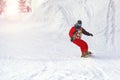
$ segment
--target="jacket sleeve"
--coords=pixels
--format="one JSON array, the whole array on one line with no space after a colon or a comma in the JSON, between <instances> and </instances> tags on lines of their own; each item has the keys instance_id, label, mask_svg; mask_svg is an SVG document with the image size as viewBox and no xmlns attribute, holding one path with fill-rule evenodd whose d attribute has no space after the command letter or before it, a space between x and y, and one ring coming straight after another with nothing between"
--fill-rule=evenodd
<instances>
[{"instance_id":1,"label":"jacket sleeve","mask_svg":"<svg viewBox=\"0 0 120 80\"><path fill-rule=\"evenodd\" d=\"M74 27L72 27L69 32L69 36L72 37L73 37L73 36L76 31Z\"/></svg>"},{"instance_id":2,"label":"jacket sleeve","mask_svg":"<svg viewBox=\"0 0 120 80\"><path fill-rule=\"evenodd\" d=\"M92 34L88 32L87 32L83 27L82 29L82 33L89 36Z\"/></svg>"}]
</instances>

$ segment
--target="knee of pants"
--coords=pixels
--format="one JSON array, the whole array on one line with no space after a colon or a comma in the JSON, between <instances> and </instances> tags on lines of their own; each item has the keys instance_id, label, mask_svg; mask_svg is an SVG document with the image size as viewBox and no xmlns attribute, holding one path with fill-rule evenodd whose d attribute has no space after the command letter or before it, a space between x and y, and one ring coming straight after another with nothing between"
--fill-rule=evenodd
<instances>
[{"instance_id":1,"label":"knee of pants","mask_svg":"<svg viewBox=\"0 0 120 80\"><path fill-rule=\"evenodd\" d=\"M88 46L86 42L82 40L78 39L74 40L73 43L77 45L81 48L84 49L88 49Z\"/></svg>"},{"instance_id":2,"label":"knee of pants","mask_svg":"<svg viewBox=\"0 0 120 80\"><path fill-rule=\"evenodd\" d=\"M81 46L81 52L83 53L89 50L87 49L89 48L82 48Z\"/></svg>"},{"instance_id":3,"label":"knee of pants","mask_svg":"<svg viewBox=\"0 0 120 80\"><path fill-rule=\"evenodd\" d=\"M83 49L88 49L88 45L85 41L83 44Z\"/></svg>"}]
</instances>

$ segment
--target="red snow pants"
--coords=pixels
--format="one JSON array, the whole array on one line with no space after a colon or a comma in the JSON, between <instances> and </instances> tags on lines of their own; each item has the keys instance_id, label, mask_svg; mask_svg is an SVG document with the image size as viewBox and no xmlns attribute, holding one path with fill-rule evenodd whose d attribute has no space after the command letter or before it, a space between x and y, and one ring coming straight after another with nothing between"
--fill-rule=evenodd
<instances>
[{"instance_id":1,"label":"red snow pants","mask_svg":"<svg viewBox=\"0 0 120 80\"><path fill-rule=\"evenodd\" d=\"M84 41L80 39L77 39L73 40L73 43L79 46L81 50L82 54L82 55L86 52L88 51L88 44Z\"/></svg>"}]
</instances>

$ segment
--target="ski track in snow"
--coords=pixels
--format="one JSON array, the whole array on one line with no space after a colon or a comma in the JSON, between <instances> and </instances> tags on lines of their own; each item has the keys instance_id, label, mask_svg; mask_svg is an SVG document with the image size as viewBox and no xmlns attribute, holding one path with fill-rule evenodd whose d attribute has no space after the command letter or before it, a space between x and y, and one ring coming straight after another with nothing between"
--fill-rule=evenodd
<instances>
[{"instance_id":1,"label":"ski track in snow","mask_svg":"<svg viewBox=\"0 0 120 80\"><path fill-rule=\"evenodd\" d=\"M23 58L23 60L6 59L5 61L1 59L0 60L1 61L0 65L2 64L2 66L4 67L3 70L2 72L1 70L2 76L1 78L4 80L8 80L6 79L13 80L42 80L40 79L45 80L80 80L78 79L83 80L106 80L109 78L106 75L106 74L102 68L100 68L99 69L98 64L94 63L94 61L90 60L87 62L85 61L87 60L82 60L81 58L79 62L79 60L71 61L67 61L61 62L63 61L58 62L54 61L56 62L50 62L52 61L47 62L43 62L36 60L38 61L32 60L34 61L28 60L24 60ZM92 65L88 64L86 63L92 63L90 64ZM8 62L6 63L3 62ZM63 66L60 65L65 65Z\"/></svg>"},{"instance_id":2,"label":"ski track in snow","mask_svg":"<svg viewBox=\"0 0 120 80\"><path fill-rule=\"evenodd\" d=\"M107 61L106 63L100 60L96 61L97 62L93 61L96 59L91 59L85 58L87 59L80 59L64 61L45 61L44 62L39 60L21 59L17 59L11 58L13 59L8 58L4 58L0 59L0 67L3 68L2 71L0 69L1 79L6 80L39 80L112 80L116 79L112 76L118 77L120 73L120 66L114 66L117 65L117 62L113 64L111 61ZM112 63L113 65L110 64ZM107 63L107 67L106 65Z\"/></svg>"}]
</instances>

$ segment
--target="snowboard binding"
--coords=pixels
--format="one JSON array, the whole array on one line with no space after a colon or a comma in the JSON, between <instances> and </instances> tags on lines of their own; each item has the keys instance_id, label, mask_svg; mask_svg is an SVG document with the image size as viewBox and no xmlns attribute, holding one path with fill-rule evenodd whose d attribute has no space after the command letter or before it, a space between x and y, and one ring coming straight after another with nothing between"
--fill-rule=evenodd
<instances>
[{"instance_id":1,"label":"snowboard binding","mask_svg":"<svg viewBox=\"0 0 120 80\"><path fill-rule=\"evenodd\" d=\"M88 51L89 52L85 52L81 57L87 58L87 57L91 56L92 52Z\"/></svg>"}]
</instances>

